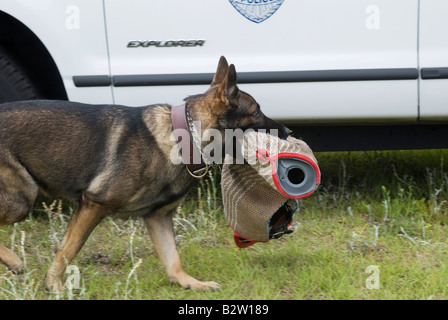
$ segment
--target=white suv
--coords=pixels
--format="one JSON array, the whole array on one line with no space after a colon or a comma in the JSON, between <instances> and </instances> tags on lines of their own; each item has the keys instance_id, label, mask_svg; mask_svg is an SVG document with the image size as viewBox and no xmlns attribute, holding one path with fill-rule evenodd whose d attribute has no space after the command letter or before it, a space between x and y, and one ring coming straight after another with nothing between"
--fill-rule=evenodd
<instances>
[{"instance_id":1,"label":"white suv","mask_svg":"<svg viewBox=\"0 0 448 320\"><path fill-rule=\"evenodd\" d=\"M186 96L206 91L221 54L236 65L240 87L254 96L260 103L266 115L289 124L317 150L365 149L374 148L430 148L447 146L442 137L448 133L448 65L448 0L173 0L169 1L125 0L0 0L0 102L34 98L65 99L89 103L114 103L134 106L157 103L181 104Z\"/></svg>"}]
</instances>

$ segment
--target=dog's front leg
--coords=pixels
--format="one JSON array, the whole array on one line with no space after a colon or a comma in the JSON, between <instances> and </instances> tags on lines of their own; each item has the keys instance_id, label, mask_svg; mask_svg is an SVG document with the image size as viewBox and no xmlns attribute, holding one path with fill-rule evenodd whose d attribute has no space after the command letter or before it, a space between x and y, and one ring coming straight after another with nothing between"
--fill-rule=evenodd
<instances>
[{"instance_id":1,"label":"dog's front leg","mask_svg":"<svg viewBox=\"0 0 448 320\"><path fill-rule=\"evenodd\" d=\"M105 216L105 209L100 205L84 199L82 203L74 213L71 219L65 236L59 248L53 263L46 276L45 280L45 284L47 288L56 292L63 289L62 280L67 265L71 262L82 247L92 231Z\"/></svg>"},{"instance_id":2,"label":"dog's front leg","mask_svg":"<svg viewBox=\"0 0 448 320\"><path fill-rule=\"evenodd\" d=\"M183 270L179 254L176 247L173 224L173 216L177 209L165 210L161 209L145 218L146 223L157 252L165 267L167 275L170 281L178 284L185 288L198 289L204 290L209 289L216 290L219 286L219 284L215 282L202 282L197 280L189 275Z\"/></svg>"}]
</instances>

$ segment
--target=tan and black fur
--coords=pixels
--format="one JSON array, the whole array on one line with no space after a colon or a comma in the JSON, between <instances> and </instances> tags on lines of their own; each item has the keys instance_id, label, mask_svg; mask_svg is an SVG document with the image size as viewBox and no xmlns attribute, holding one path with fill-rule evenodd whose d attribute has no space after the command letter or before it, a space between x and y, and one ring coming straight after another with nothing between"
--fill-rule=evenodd
<instances>
[{"instance_id":1,"label":"tan and black fur","mask_svg":"<svg viewBox=\"0 0 448 320\"><path fill-rule=\"evenodd\" d=\"M183 165L175 165L170 160L170 152L177 143L172 140L171 105L154 105L142 107L129 107L110 105L91 105L62 101L25 101L0 105L0 226L14 223L23 219L31 212L39 193L73 202L77 206L45 281L46 286L53 290L60 290L66 266L77 254L92 231L106 216L117 217L141 217L145 220L156 249L165 267L170 280L186 288L205 289L218 287L218 283L198 281L183 271L175 243L172 218L178 205L189 189L194 180ZM257 102L249 95L239 90L236 85L236 73L233 65L229 66L222 56L208 92L185 99L194 121L201 121L202 129L213 128L220 130L236 128L255 128L278 129L281 135L288 135L288 129L263 115ZM19 272L23 270L23 263L13 252L0 244L0 261L10 269Z\"/></svg>"}]
</instances>

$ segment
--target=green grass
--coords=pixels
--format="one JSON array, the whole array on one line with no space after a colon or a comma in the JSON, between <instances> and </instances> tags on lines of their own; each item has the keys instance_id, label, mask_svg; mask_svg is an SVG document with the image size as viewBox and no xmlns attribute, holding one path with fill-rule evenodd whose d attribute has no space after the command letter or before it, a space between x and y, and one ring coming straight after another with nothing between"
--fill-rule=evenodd
<instances>
[{"instance_id":1,"label":"green grass","mask_svg":"<svg viewBox=\"0 0 448 320\"><path fill-rule=\"evenodd\" d=\"M429 150L425 151L402 151L327 153L316 153L322 173L322 183L316 194L300 201L300 210L295 216L293 225L294 233L265 244L258 244L246 249L238 249L232 241L233 232L224 220L219 187L219 174L215 173L200 181L183 204L175 220L178 246L185 270L200 280L219 282L222 288L216 292L203 292L183 289L168 282L162 265L155 252L146 229L140 220L105 220L96 228L84 247L72 264L78 267L81 273L80 289L52 295L43 288L43 280L65 231L71 209L67 204L39 205L26 221L0 229L0 242L15 251L26 261L26 272L20 277L9 272L0 264L0 299L440 299L448 299L448 234L446 227L448 220L448 171L445 166L448 150ZM366 289L366 280L370 275L365 269L371 265L378 266L380 289Z\"/></svg>"}]
</instances>

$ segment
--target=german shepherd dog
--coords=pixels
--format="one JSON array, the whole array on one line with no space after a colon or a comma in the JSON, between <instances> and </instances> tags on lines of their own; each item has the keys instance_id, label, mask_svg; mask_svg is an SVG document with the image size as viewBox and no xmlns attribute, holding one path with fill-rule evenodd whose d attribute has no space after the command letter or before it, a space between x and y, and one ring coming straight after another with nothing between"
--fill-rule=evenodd
<instances>
[{"instance_id":1,"label":"german shepherd dog","mask_svg":"<svg viewBox=\"0 0 448 320\"><path fill-rule=\"evenodd\" d=\"M153 105L141 107L128 107L112 105L92 105L61 101L35 100L0 104L0 226L14 223L22 220L32 211L39 193L74 203L75 209L67 230L45 279L45 286L51 290L58 291L63 289L62 280L66 267L78 253L92 231L106 216L126 218L131 217L143 217L157 252L163 263L169 280L186 288L199 289L216 289L219 285L215 282L201 282L189 275L183 270L175 242L172 217L177 207L192 185L194 179L183 164L173 164L169 154L177 142L169 137L173 134L170 105ZM248 94L239 90L236 83L237 77L234 65L229 66L225 58L221 57L210 87L205 93L185 98L189 116L195 121L200 121L202 129L213 128L221 131L238 128L277 129L281 137L289 136L288 128L264 116L257 102ZM19 273L23 271L23 263L17 255L0 244L0 260L9 269Z\"/></svg>"}]
</instances>

